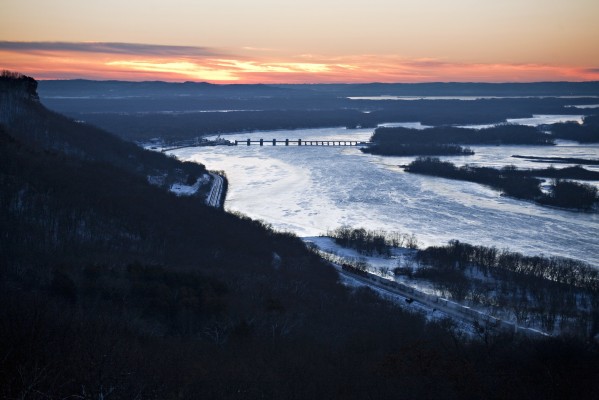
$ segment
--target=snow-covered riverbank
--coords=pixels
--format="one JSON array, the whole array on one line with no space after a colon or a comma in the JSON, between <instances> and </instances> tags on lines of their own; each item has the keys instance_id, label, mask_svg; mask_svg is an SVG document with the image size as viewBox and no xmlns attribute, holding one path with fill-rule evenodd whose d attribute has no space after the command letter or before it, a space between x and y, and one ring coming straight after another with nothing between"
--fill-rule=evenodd
<instances>
[{"instance_id":1,"label":"snow-covered riverbank","mask_svg":"<svg viewBox=\"0 0 599 400\"><path fill-rule=\"evenodd\" d=\"M226 171L229 187L225 208L271 223L276 229L292 231L300 236L317 236L342 225L416 234L420 245L441 245L452 239L475 244L504 248L530 255L544 254L574 258L599 266L599 215L551 209L499 195L496 191L479 184L419 176L403 172L397 165L408 164L414 157L383 157L364 154L355 148L276 146L224 146L182 149L172 152L181 159L201 162L210 169ZM474 146L475 156L452 158L456 164L469 163L480 165L501 166L511 164L525 168L540 168L550 165L511 157L515 154L526 154L545 157L599 157L599 146L561 143L557 146ZM318 129L249 133L229 135L228 140L260 139L345 140L368 141L372 129L349 130L341 128Z\"/></svg>"}]
</instances>

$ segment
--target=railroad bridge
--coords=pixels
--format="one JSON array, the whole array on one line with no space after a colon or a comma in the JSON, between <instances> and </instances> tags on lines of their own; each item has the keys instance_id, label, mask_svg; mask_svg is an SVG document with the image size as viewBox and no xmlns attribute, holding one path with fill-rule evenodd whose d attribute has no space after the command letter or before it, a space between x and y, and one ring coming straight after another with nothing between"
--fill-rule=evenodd
<instances>
[{"instance_id":1,"label":"railroad bridge","mask_svg":"<svg viewBox=\"0 0 599 400\"><path fill-rule=\"evenodd\" d=\"M257 144L261 146L271 143L274 147L278 144L286 146L292 145L303 146L356 146L365 145L368 143L359 141L345 140L322 140L312 139L304 140L300 139L296 140L292 140L286 139L277 141L277 139L274 139L266 141L264 139L254 140L249 139L245 140L235 140L234 145L241 145L246 144L248 147L252 144Z\"/></svg>"},{"instance_id":2,"label":"railroad bridge","mask_svg":"<svg viewBox=\"0 0 599 400\"><path fill-rule=\"evenodd\" d=\"M179 149L195 147L214 146L219 146L224 145L229 146L250 145L255 144L262 146L268 144L286 146L294 145L297 146L342 146L367 146L369 142L358 141L354 140L332 140L316 139L304 140L300 139L296 140L291 140L287 139L281 140L274 139L270 140L258 139L260 140L253 140L249 139L245 140L235 140L234 142L221 139L211 141L191 142L175 144L175 143L161 149L161 152L166 152Z\"/></svg>"}]
</instances>

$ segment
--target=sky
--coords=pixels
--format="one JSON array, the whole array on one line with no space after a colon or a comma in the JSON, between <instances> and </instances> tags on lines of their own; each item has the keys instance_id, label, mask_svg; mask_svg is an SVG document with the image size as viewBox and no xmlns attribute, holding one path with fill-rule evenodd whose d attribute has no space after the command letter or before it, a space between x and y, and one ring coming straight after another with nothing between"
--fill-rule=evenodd
<instances>
[{"instance_id":1,"label":"sky","mask_svg":"<svg viewBox=\"0 0 599 400\"><path fill-rule=\"evenodd\" d=\"M500 82L599 80L599 0L301 0L31 0L0 0L0 68L27 74L39 79L111 79L128 80L203 81L215 83L338 83L371 82Z\"/></svg>"}]
</instances>

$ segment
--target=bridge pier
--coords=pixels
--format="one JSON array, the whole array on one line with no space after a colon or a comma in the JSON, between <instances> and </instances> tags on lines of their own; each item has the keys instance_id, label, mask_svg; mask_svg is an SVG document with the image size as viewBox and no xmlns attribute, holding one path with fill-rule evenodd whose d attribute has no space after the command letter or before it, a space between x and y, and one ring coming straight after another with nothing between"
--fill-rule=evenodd
<instances>
[{"instance_id":1,"label":"bridge pier","mask_svg":"<svg viewBox=\"0 0 599 400\"><path fill-rule=\"evenodd\" d=\"M301 146L302 144L302 140L300 139L298 139L298 146Z\"/></svg>"},{"instance_id":2,"label":"bridge pier","mask_svg":"<svg viewBox=\"0 0 599 400\"><path fill-rule=\"evenodd\" d=\"M277 140L275 139L273 139L272 142L273 146L277 146L276 145Z\"/></svg>"},{"instance_id":3,"label":"bridge pier","mask_svg":"<svg viewBox=\"0 0 599 400\"><path fill-rule=\"evenodd\" d=\"M285 146L289 146L289 139L285 139Z\"/></svg>"},{"instance_id":4,"label":"bridge pier","mask_svg":"<svg viewBox=\"0 0 599 400\"><path fill-rule=\"evenodd\" d=\"M248 137L247 142L247 146L250 146L250 140Z\"/></svg>"},{"instance_id":5,"label":"bridge pier","mask_svg":"<svg viewBox=\"0 0 599 400\"><path fill-rule=\"evenodd\" d=\"M260 144L259 142L260 146L263 146L263 139L260 139Z\"/></svg>"}]
</instances>

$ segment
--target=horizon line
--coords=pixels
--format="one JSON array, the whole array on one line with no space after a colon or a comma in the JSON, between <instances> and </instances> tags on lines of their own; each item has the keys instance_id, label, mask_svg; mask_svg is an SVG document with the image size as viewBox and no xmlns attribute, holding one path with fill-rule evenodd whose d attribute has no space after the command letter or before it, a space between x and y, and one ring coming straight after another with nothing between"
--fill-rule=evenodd
<instances>
[{"instance_id":1,"label":"horizon line","mask_svg":"<svg viewBox=\"0 0 599 400\"><path fill-rule=\"evenodd\" d=\"M266 82L244 83L235 82L217 83L206 81L180 80L182 81L153 79L145 80L105 79L79 78L55 78L51 79L41 78L37 78L30 76L37 81L78 81L101 82L145 83L193 84L202 84L218 86L264 85L268 86L285 85L291 86L312 85L371 85L375 84L384 85L415 85L438 84L476 84L497 85L516 84L520 85L533 84L576 83L584 84L587 83L599 83L599 80L550 80L528 81L438 81L412 82L401 81L391 82L372 81L356 82L305 82L301 83L293 82ZM27 74L22 74L28 76Z\"/></svg>"}]
</instances>

